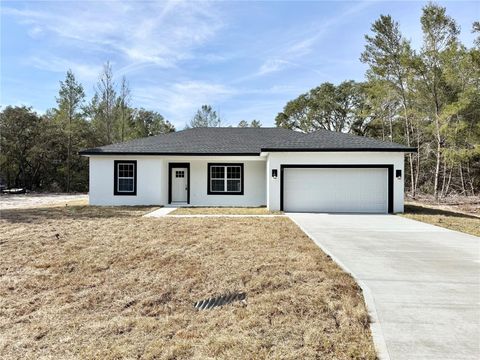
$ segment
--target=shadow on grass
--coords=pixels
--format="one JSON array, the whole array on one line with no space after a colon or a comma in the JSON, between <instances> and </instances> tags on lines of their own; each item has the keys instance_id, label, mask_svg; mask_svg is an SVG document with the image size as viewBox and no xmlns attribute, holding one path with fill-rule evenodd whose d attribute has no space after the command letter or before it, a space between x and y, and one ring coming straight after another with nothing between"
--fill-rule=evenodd
<instances>
[{"instance_id":1,"label":"shadow on grass","mask_svg":"<svg viewBox=\"0 0 480 360\"><path fill-rule=\"evenodd\" d=\"M430 208L417 205L407 204L409 205L405 205L404 210L405 214L427 215L436 216L441 216L461 218L468 219L479 219L478 217L466 214L459 213L446 210Z\"/></svg>"},{"instance_id":2,"label":"shadow on grass","mask_svg":"<svg viewBox=\"0 0 480 360\"><path fill-rule=\"evenodd\" d=\"M12 223L31 223L49 220L71 219L75 220L80 219L95 219L116 218L139 217L150 211L157 209L159 207L134 206L108 207L77 205L72 206L57 206L37 208L17 209L2 210L0 214L0 219Z\"/></svg>"}]
</instances>

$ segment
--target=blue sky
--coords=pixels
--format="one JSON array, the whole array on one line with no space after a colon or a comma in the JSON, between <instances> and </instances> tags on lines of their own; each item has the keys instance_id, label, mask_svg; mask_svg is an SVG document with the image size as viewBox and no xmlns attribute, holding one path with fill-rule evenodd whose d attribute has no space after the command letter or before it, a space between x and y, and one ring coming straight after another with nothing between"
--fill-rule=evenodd
<instances>
[{"instance_id":1,"label":"blue sky","mask_svg":"<svg viewBox=\"0 0 480 360\"><path fill-rule=\"evenodd\" d=\"M288 101L325 81L337 83L347 79L362 81L366 67L358 60L364 46L364 36L380 14L390 14L398 21L405 36L418 48L421 43L420 14L425 2L349 2L345 1L327 2L192 2L172 1L160 2L74 1L37 2L1 1L1 106L27 104L41 113L54 105L59 84L68 69L72 69L90 98L103 63L111 61L117 82L125 74L131 87L132 105L158 111L179 128L183 127L202 104L211 104L218 110L226 125L235 125L241 120L259 119L264 126L272 126L276 115ZM480 2L439 2L462 28L461 40L468 46L472 45L471 23L480 18Z\"/></svg>"}]
</instances>

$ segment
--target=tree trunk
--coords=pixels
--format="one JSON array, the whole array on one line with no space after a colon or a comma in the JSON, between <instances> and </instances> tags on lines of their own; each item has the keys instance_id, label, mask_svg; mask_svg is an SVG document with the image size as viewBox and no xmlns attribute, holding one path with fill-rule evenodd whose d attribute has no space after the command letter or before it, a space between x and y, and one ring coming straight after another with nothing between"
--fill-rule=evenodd
<instances>
[{"instance_id":1,"label":"tree trunk","mask_svg":"<svg viewBox=\"0 0 480 360\"><path fill-rule=\"evenodd\" d=\"M443 166L442 184L440 195L440 198L444 198L445 197L445 193L446 179L447 167L444 159Z\"/></svg>"},{"instance_id":2,"label":"tree trunk","mask_svg":"<svg viewBox=\"0 0 480 360\"><path fill-rule=\"evenodd\" d=\"M411 188L411 195L414 200L416 196L415 180L415 177L413 161L412 153L408 154L410 168ZM404 96L403 97L403 106L404 110L405 126L405 134L408 148L409 147L411 146L410 138L410 134L408 116L408 111L406 105L406 100Z\"/></svg>"},{"instance_id":3,"label":"tree trunk","mask_svg":"<svg viewBox=\"0 0 480 360\"><path fill-rule=\"evenodd\" d=\"M451 182L453 169L451 167L449 174L447 183L445 192L445 196L449 195L448 194Z\"/></svg>"},{"instance_id":4,"label":"tree trunk","mask_svg":"<svg viewBox=\"0 0 480 360\"><path fill-rule=\"evenodd\" d=\"M390 134L389 136L390 142L393 142L393 127L392 116L393 115L389 114L389 128Z\"/></svg>"},{"instance_id":5,"label":"tree trunk","mask_svg":"<svg viewBox=\"0 0 480 360\"><path fill-rule=\"evenodd\" d=\"M421 149L420 132L418 126L417 129L417 144L416 163L416 168L415 185L415 189L419 188L418 187L419 178L420 170Z\"/></svg>"},{"instance_id":6,"label":"tree trunk","mask_svg":"<svg viewBox=\"0 0 480 360\"><path fill-rule=\"evenodd\" d=\"M467 162L467 172L469 180L469 184L470 184L472 196L475 196L475 191L473 183L473 180L471 175L469 162Z\"/></svg>"},{"instance_id":7,"label":"tree trunk","mask_svg":"<svg viewBox=\"0 0 480 360\"><path fill-rule=\"evenodd\" d=\"M440 132L439 109L439 105L436 91L434 88L433 92L435 105L435 122L436 138L437 146L435 174L434 181L434 196L435 200L438 200L438 186L440 170L441 154L441 136Z\"/></svg>"},{"instance_id":8,"label":"tree trunk","mask_svg":"<svg viewBox=\"0 0 480 360\"><path fill-rule=\"evenodd\" d=\"M465 184L464 179L462 167L462 163L460 163L459 166L459 170L461 182L462 190L462 194L463 196L466 192Z\"/></svg>"},{"instance_id":9,"label":"tree trunk","mask_svg":"<svg viewBox=\"0 0 480 360\"><path fill-rule=\"evenodd\" d=\"M66 187L67 193L70 193L71 177L71 155L72 139L71 132L72 122L72 118L71 109L69 109L69 113L68 130L67 128L68 134L67 155L67 189Z\"/></svg>"}]
</instances>

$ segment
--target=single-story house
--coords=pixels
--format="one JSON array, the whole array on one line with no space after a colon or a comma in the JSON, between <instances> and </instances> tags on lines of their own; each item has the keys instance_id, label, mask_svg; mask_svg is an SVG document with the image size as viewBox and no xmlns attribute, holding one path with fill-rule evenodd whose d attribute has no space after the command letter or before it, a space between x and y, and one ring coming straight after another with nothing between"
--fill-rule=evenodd
<instances>
[{"instance_id":1,"label":"single-story house","mask_svg":"<svg viewBox=\"0 0 480 360\"><path fill-rule=\"evenodd\" d=\"M353 135L322 130L308 134L281 128L196 128L84 150L80 154L89 157L89 187L90 205L150 205L251 207L264 206L271 210L281 210L295 212L345 212L386 213L403 212L404 184L404 161L405 153L417 150L399 144Z\"/></svg>"}]
</instances>

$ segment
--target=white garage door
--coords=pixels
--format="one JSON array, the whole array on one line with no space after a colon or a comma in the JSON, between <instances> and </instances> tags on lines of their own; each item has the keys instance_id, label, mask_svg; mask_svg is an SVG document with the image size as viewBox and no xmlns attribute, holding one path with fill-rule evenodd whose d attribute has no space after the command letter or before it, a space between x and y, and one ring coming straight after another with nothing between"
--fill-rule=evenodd
<instances>
[{"instance_id":1,"label":"white garage door","mask_svg":"<svg viewBox=\"0 0 480 360\"><path fill-rule=\"evenodd\" d=\"M283 191L284 201L284 210L292 212L345 212L368 213L388 213L388 170L384 168L284 168L284 187Z\"/></svg>"}]
</instances>

